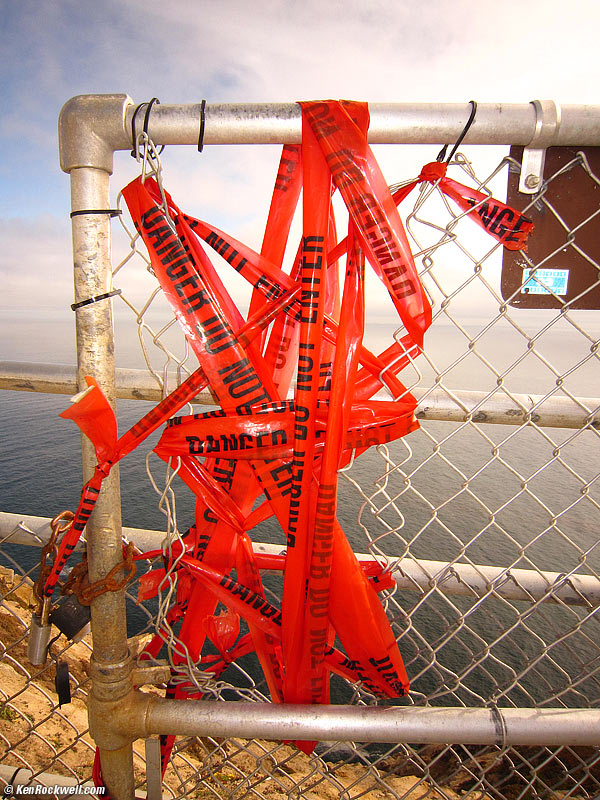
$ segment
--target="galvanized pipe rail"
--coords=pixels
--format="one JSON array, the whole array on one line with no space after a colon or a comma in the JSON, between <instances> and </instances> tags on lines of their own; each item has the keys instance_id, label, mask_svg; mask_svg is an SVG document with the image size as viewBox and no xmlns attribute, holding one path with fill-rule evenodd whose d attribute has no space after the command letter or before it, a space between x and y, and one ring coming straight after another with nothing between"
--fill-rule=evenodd
<instances>
[{"instance_id":1,"label":"galvanized pipe rail","mask_svg":"<svg viewBox=\"0 0 600 800\"><path fill-rule=\"evenodd\" d=\"M61 168L70 175L73 218L73 238L76 303L107 292L110 280L110 215L96 212L109 209L108 183L115 151L132 148L131 124L136 106L126 94L80 96L67 101L58 120ZM90 728L100 748L102 771L113 800L134 797L131 738L149 727L161 733L179 732L179 706L165 701L154 703L151 724L135 714L127 721L126 708L145 702L144 695L134 692L131 683L131 662L127 650L124 592L104 594L92 603L92 628L94 643L92 666L93 687L90 699ZM300 142L300 110L296 104L207 104L204 144ZM457 140L471 110L469 104L371 104L371 143L444 143ZM84 388L84 375L94 375L112 403L116 398L111 303L105 302L82 306L77 312L77 389ZM538 112L540 104L480 104L475 122L465 141L472 144L527 144L537 140L542 122ZM121 529L118 472L115 468L108 479L87 530L91 580L105 576L121 559ZM600 106L554 106L553 121L543 145L600 145ZM156 144L197 144L200 126L200 105L163 105L153 106L147 131ZM326 722L334 712L326 708L312 708L307 711L320 724L296 729L285 738L332 738L333 732ZM200 713L201 704L188 704L189 731L206 734L207 713ZM507 732L503 719L484 709L475 709L479 716L486 715L497 741L499 728ZM594 742L600 740L597 712L582 712L576 719L587 718ZM84 478L89 477L95 461L90 443L83 442ZM399 728L397 737L420 739L428 725L411 733ZM461 737L459 727L449 726L444 741L458 741ZM570 725L563 725L559 743L568 744ZM353 708L344 710L346 716L357 719L364 711ZM225 713L231 719L241 716L238 704ZM547 712L529 711L531 717L540 719ZM143 115L138 114L136 133L141 131ZM417 709L402 710L408 719ZM353 738L351 730L345 730L344 737ZM578 729L585 727L579 720L573 726ZM546 741L536 736L537 745ZM275 728L266 726L272 736Z\"/></svg>"},{"instance_id":2,"label":"galvanized pipe rail","mask_svg":"<svg viewBox=\"0 0 600 800\"><path fill-rule=\"evenodd\" d=\"M497 597L509 600L533 603L550 601L570 606L582 606L593 608L600 606L600 576L575 572L565 573L478 564L409 558L395 559L391 556L390 561L393 576L398 590L428 592L434 589L444 595L482 598L491 591ZM8 543L40 547L48 541L50 534L50 518L16 514L0 511L0 540ZM160 549L166 536L165 532L152 530L123 527L123 537L132 542L143 552ZM280 554L286 550L284 546L265 542L252 542L255 553ZM359 560L375 560L371 554L355 553ZM83 549L81 542L77 549Z\"/></svg>"},{"instance_id":3,"label":"galvanized pipe rail","mask_svg":"<svg viewBox=\"0 0 600 800\"><path fill-rule=\"evenodd\" d=\"M415 387L413 393L419 402L416 414L418 419L458 422L472 421L478 423L501 424L520 426L529 421L540 427L550 427L580 429L586 426L600 429L600 397L578 397L576 402L569 397L558 395L547 396L526 394L470 390ZM56 394L73 394L77 391L76 368L68 365L25 362L0 361L0 390L29 391ZM157 382L146 370L116 368L115 373L115 391L117 399L131 399L158 402L162 399L162 391ZM194 402L213 405L214 399L208 390L197 395ZM167 391L173 390L177 385L173 374L167 380Z\"/></svg>"},{"instance_id":4,"label":"galvanized pipe rail","mask_svg":"<svg viewBox=\"0 0 600 800\"><path fill-rule=\"evenodd\" d=\"M68 101L62 109L59 122L59 137L62 169L67 172L75 167L92 166L111 172L113 151L132 149L132 120L136 105L126 94L77 96ZM266 144L297 143L301 142L301 113L297 103L211 104L205 105L204 144ZM369 141L374 144L442 144L456 140L468 119L471 108L469 104L417 103L370 103ZM479 103L476 118L465 139L466 144L527 145L534 140L540 122L535 103ZM161 104L152 106L148 128L149 135L156 144L198 145L201 104ZM599 105L564 105L556 108L556 121L545 145L600 145ZM137 114L136 131L141 132L143 115Z\"/></svg>"},{"instance_id":5,"label":"galvanized pipe rail","mask_svg":"<svg viewBox=\"0 0 600 800\"><path fill-rule=\"evenodd\" d=\"M260 738L268 740L299 740L446 744L450 743L495 745L502 747L514 745L561 746L591 746L600 741L600 711L593 709L543 708L465 708L325 706L297 705L210 701L191 703L184 700L168 700L152 695L138 694L125 714L119 714L117 725L123 734L141 738L168 732L184 736L197 735L200 730L207 736L221 737Z\"/></svg>"}]
</instances>

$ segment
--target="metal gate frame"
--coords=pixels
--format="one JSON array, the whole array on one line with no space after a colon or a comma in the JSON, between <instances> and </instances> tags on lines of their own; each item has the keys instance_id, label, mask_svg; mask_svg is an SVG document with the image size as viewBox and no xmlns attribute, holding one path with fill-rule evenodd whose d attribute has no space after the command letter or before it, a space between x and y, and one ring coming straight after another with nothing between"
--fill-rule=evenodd
<instances>
[{"instance_id":1,"label":"metal gate frame","mask_svg":"<svg viewBox=\"0 0 600 800\"><path fill-rule=\"evenodd\" d=\"M100 749L103 777L114 800L134 797L132 740L159 734L199 735L425 743L576 745L600 743L600 710L547 708L364 708L348 706L319 707L207 701L200 703L163 699L132 687L153 682L148 670L135 668L128 651L124 591L98 596L92 603L93 656L91 663L92 689L89 701L90 730ZM64 105L59 120L60 164L70 176L76 304L104 294L110 286L110 222L109 183L115 151L132 149L135 103L125 94L75 96ZM523 185L532 191L545 148L551 145L600 145L600 106L558 106L554 103L534 101L528 104L479 104L476 121L465 138L468 144L525 145ZM205 121L204 144L255 144L296 143L301 141L300 106L292 104L216 104L154 105L147 133L156 144L198 144L202 108ZM469 115L469 104L371 104L369 139L371 143L438 144L456 140ZM85 388L84 375L94 376L111 403L116 397L112 315L111 303L93 303L78 308L76 322L78 390ZM101 579L121 560L121 512L118 468L104 482L101 495L87 529L90 581ZM96 460L91 443L84 438L82 448L84 481L91 477Z\"/></svg>"}]
</instances>

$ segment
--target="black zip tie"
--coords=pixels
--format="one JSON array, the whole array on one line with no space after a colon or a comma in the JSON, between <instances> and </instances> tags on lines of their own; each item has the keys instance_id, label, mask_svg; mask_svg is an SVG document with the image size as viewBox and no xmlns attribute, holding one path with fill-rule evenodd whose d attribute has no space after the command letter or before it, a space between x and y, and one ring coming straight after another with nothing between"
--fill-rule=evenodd
<instances>
[{"instance_id":1,"label":"black zip tie","mask_svg":"<svg viewBox=\"0 0 600 800\"><path fill-rule=\"evenodd\" d=\"M150 113L154 103L160 104L160 100L155 97L148 102L141 103L135 108L131 123L132 135L132 147L131 156L137 159L135 123L138 113L143 106L147 106L144 117L143 127L143 131L148 137L148 129ZM163 152L165 145L162 145L158 152L159 156Z\"/></svg>"},{"instance_id":2,"label":"black zip tie","mask_svg":"<svg viewBox=\"0 0 600 800\"><path fill-rule=\"evenodd\" d=\"M11 776L8 782L7 781L7 786L13 786L13 783L16 777L21 770L26 769L25 767L17 767Z\"/></svg>"},{"instance_id":3,"label":"black zip tie","mask_svg":"<svg viewBox=\"0 0 600 800\"><path fill-rule=\"evenodd\" d=\"M108 215L112 218L118 216L122 214L122 209L88 209L86 210L80 210L74 211L70 213L70 218L81 215L96 214L101 214Z\"/></svg>"},{"instance_id":4,"label":"black zip tie","mask_svg":"<svg viewBox=\"0 0 600 800\"><path fill-rule=\"evenodd\" d=\"M202 152L204 144L205 122L205 111L206 101L203 99L201 103L200 110L200 124L198 142L197 148L198 152Z\"/></svg>"},{"instance_id":5,"label":"black zip tie","mask_svg":"<svg viewBox=\"0 0 600 800\"><path fill-rule=\"evenodd\" d=\"M132 147L131 156L137 159L136 146L136 142L135 123L138 113L145 103L140 103L135 109L133 114L131 123L132 139Z\"/></svg>"},{"instance_id":6,"label":"black zip tie","mask_svg":"<svg viewBox=\"0 0 600 800\"><path fill-rule=\"evenodd\" d=\"M119 289L113 289L113 290L84 300L73 304L71 304L71 309L75 311L80 308L114 296L121 295L123 290Z\"/></svg>"},{"instance_id":7,"label":"black zip tie","mask_svg":"<svg viewBox=\"0 0 600 800\"><path fill-rule=\"evenodd\" d=\"M143 126L143 131L148 137L148 129L150 114L152 107L154 103L160 104L159 98L153 97L147 104L147 106L144 117Z\"/></svg>"},{"instance_id":8,"label":"black zip tie","mask_svg":"<svg viewBox=\"0 0 600 800\"><path fill-rule=\"evenodd\" d=\"M446 161L449 164L453 157L472 125L475 119L477 108L477 102L473 100L470 100L471 107L471 112L468 120L465 126ZM444 160L448 146L450 145L445 145L438 154L436 161L440 162Z\"/></svg>"}]
</instances>

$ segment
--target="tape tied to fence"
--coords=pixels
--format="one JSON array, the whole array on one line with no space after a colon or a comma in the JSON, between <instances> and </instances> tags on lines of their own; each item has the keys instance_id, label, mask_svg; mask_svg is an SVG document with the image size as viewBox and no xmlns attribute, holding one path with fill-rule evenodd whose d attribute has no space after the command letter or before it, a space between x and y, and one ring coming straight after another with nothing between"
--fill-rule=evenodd
<instances>
[{"instance_id":1,"label":"tape tied to fence","mask_svg":"<svg viewBox=\"0 0 600 800\"><path fill-rule=\"evenodd\" d=\"M355 126L364 165L362 180L367 182L368 196L361 207L359 190L348 190L348 201L354 204L358 222L352 220L345 297L335 320L337 264L327 265L327 239L330 235L331 169L314 133L312 145L304 144L300 158L289 159L290 149L284 155L286 176L293 183L295 170L302 163L305 198L305 225L300 273L301 299L287 309L287 319L298 330L298 402L288 412L285 426L277 428L276 410L263 424L272 430L273 447L258 464L246 446L253 425L256 431L253 443L264 445L265 435L249 412L252 408L281 399L281 381L275 386L264 360L240 346L234 332L241 320L201 247L202 239L253 284L255 294L274 299L290 288L291 278L262 254L276 249L269 244L258 254L208 224L183 215L167 193L168 211L175 223L179 237L170 230L160 206L160 196L151 181L132 184L123 192L138 228L154 254L153 267L183 326L227 418L208 418L213 432L210 447L202 448L203 439L195 433L190 453L181 422L165 435L156 451L164 458L178 454L184 467L178 471L189 486L199 493L212 467L216 482L225 480L229 492L249 483L244 475L237 477L239 462L216 472L210 462L218 456L234 461L246 460L287 535L288 550L284 582L282 641L284 696L297 702L326 701L329 693L323 665L326 642L336 634L329 621L323 634L323 609L327 608L334 551L347 558L343 544L334 548L333 540L346 539L330 511L335 505L336 475L344 449L388 441L414 428L414 398L394 408L394 419L349 422L365 313L356 297L361 297L364 269L360 239L374 242L370 253L396 305L400 305L420 344L431 312L419 282L407 243L386 242L387 214L378 211L377 194L384 190L396 227L401 225L383 177L376 171L366 140L366 107L356 107L363 119L363 131ZM385 630L379 638L375 661L385 663L390 643L400 679L370 665L373 680L385 694L395 694L409 684L392 636ZM206 531L213 512L204 495L195 520L208 542L202 553L204 564L211 555L222 560L224 551L233 556L233 549ZM370 655L372 629L382 627L381 616L368 613L375 604L368 602L360 651ZM328 412L320 408L321 430L317 429L317 401L328 391L335 399L336 412L326 424ZM363 353L363 361L375 372L385 371L385 365L375 356ZM359 566L348 573L363 583L366 594L373 591ZM324 334L325 313L336 336L334 348ZM295 640L306 641L312 634L312 653L303 645L298 662ZM277 192L283 193L286 183L277 181L271 212L277 211ZM224 423L223 448L216 447L214 434ZM312 531L315 521L328 531L315 541ZM346 639L355 637L349 625L341 623ZM318 123L319 104L307 104ZM250 458L231 460L232 448ZM334 583L337 592L345 592L346 579ZM206 456L201 470L193 458L201 453ZM398 276L408 272L410 278L404 286L398 282ZM302 453L303 463L294 465L292 453ZM306 609L305 619L295 619L297 609ZM377 211L371 218L364 213L369 204ZM277 452L278 443L285 441L287 452ZM355 125L345 111L343 125ZM265 470L265 458L278 459ZM314 479L315 466L321 471L320 482ZM339 189L348 183L338 174ZM236 526L227 518L234 535ZM186 636L185 621L180 635Z\"/></svg>"},{"instance_id":2,"label":"tape tied to fence","mask_svg":"<svg viewBox=\"0 0 600 800\"><path fill-rule=\"evenodd\" d=\"M396 204L405 199L415 186L422 181L436 184L441 192L455 202L460 211L472 219L505 247L510 250L527 252L527 240L534 228L533 222L520 212L493 198L491 194L468 187L447 177L448 164L435 161L427 164L422 168L417 180L399 189L393 196Z\"/></svg>"},{"instance_id":3,"label":"tape tied to fence","mask_svg":"<svg viewBox=\"0 0 600 800\"><path fill-rule=\"evenodd\" d=\"M84 491L72 528L64 537L45 591L51 595L58 575L92 509L104 477L117 462L168 420L154 452L167 463L177 458L177 475L196 496L195 520L180 544L163 553L165 567L153 570L141 580L139 600L152 598L172 573L178 575L177 595L164 623L182 619L178 636L188 656L175 649L174 665L183 665L187 657L216 676L240 655L255 649L274 702L327 703L330 699L330 673L337 673L386 698L406 695L410 685L396 640L377 593L394 585L390 575L358 561L337 518L338 470L372 446L391 442L417 429L416 401L398 376L420 353L431 321L431 306L419 277L397 206L420 181L434 182L467 214L508 247L523 247L532 227L529 221L486 195L448 179L442 164L424 166L416 180L392 195L367 142L369 115L366 103L329 101L302 103L302 146L285 145L282 152L260 253L217 228L182 212L154 178L136 179L122 190L133 221L147 248L153 271L198 361L198 370L119 439L112 410L94 380L63 416L71 418L94 443L99 467ZM364 280L369 265L387 290L405 331L384 353L374 354L364 346L365 317ZM277 519L285 538L285 552L267 563L284 574L281 609L267 599L260 573L266 561L253 551L249 530L270 517ZM244 320L207 253L208 246L252 286L248 317ZM281 265L302 188L303 235L288 274ZM189 416L173 416L206 385L220 405L217 411ZM337 190L349 211L346 237L338 242L332 200ZM180 682L169 690L177 698L201 693ZM160 630L145 652L157 655L163 642ZM393 402L372 399L384 385L393 396ZM340 286L338 260L345 255L344 281ZM240 637L239 618L245 618L249 632ZM205 653L207 636L220 655ZM294 371L298 373L293 398L288 398ZM168 736L162 752L165 762L172 740ZM309 753L315 743L297 743Z\"/></svg>"}]
</instances>

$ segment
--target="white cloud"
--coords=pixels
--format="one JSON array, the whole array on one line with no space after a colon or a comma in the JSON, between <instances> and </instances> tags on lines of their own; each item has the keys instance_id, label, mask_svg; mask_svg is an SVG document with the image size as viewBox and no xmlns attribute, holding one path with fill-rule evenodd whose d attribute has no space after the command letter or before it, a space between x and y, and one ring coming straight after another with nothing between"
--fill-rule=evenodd
<instances>
[{"instance_id":1,"label":"white cloud","mask_svg":"<svg viewBox=\"0 0 600 800\"><path fill-rule=\"evenodd\" d=\"M132 0L128 10L137 9L145 29L126 58L154 41L162 66L157 80L167 76L180 96L183 90L195 100L213 91L212 100L286 100L342 96L370 100L465 100L473 96L490 101L526 101L536 96L554 96L565 102L595 99L594 73L595 33L600 14L598 5L590 0L571 3L568 10L559 0L524 2L507 0L500 6L465 0L423 2L336 2L260 0L251 4L241 0L195 3L173 0L169 4ZM152 72L154 59L144 65Z\"/></svg>"},{"instance_id":2,"label":"white cloud","mask_svg":"<svg viewBox=\"0 0 600 800\"><path fill-rule=\"evenodd\" d=\"M12 101L2 121L2 142L11 142L26 164L33 145L48 154L40 169L57 171L56 121L62 102L80 92L128 92L137 103L157 94L164 103L174 102L291 101L301 98L346 97L376 101L519 101L552 96L562 102L595 101L596 36L600 5L590 0L575 0L567 7L557 0L522 2L507 0L500 6L467 0L416 2L337 0L325 3L314 0L223 0L219 2L172 0L167 4L154 0L102 0L84 11L76 0L65 0L54 8L23 0L20 13L13 14L13 29L19 34L4 42ZM201 156L192 148L167 148L163 157L166 187L186 211L208 220L259 250L278 159L279 147L207 147ZM34 299L39 306L67 308L73 297L69 226L66 217L58 223L51 218L0 222L4 247L0 259L3 293L0 303L26 306ZM435 157L436 147L418 149L381 147L376 151L390 183L416 175L422 163ZM117 156L113 192L137 174L139 167L126 155ZM31 197L56 210L56 200L43 180L30 181ZM498 152L473 147L487 172Z\"/></svg>"},{"instance_id":3,"label":"white cloud","mask_svg":"<svg viewBox=\"0 0 600 800\"><path fill-rule=\"evenodd\" d=\"M0 238L2 245L0 252L0 280L2 287L0 305L8 309L38 307L55 310L68 309L73 300L73 264L71 250L70 227L68 221L48 215L29 220L17 219L0 219Z\"/></svg>"}]
</instances>

